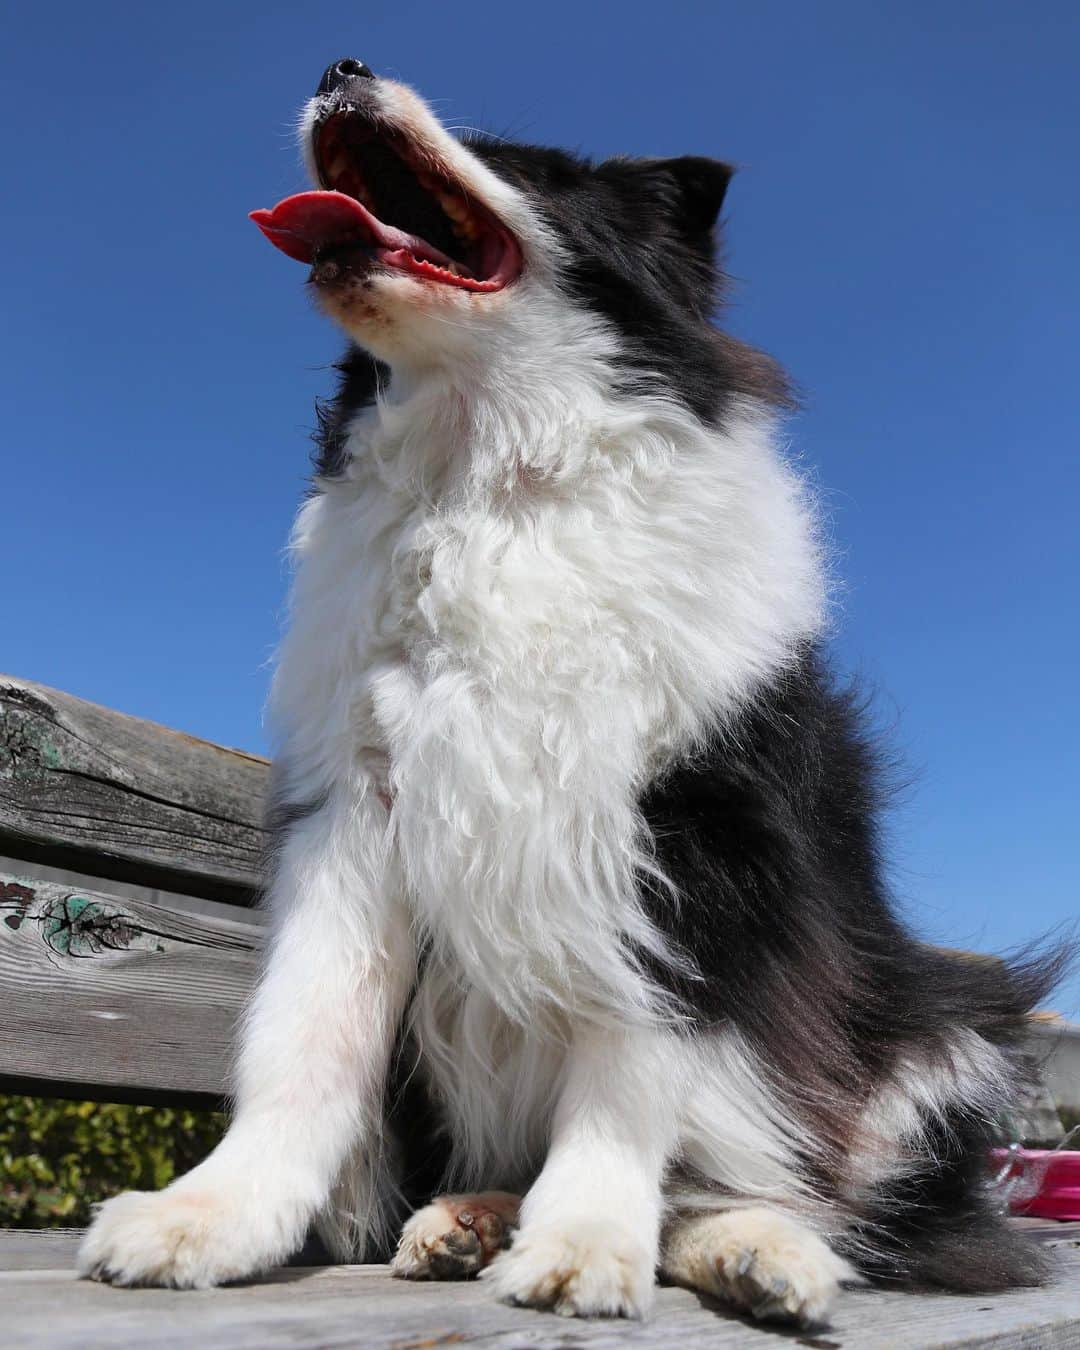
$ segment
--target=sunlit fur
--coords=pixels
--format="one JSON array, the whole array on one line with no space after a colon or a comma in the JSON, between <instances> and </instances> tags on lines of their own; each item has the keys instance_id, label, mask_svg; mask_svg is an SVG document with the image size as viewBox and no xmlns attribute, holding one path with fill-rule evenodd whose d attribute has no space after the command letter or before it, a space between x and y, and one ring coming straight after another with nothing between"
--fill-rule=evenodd
<instances>
[{"instance_id":1,"label":"sunlit fur","mask_svg":"<svg viewBox=\"0 0 1080 1350\"><path fill-rule=\"evenodd\" d=\"M709 327L715 278L712 232L729 171L705 160L587 162L527 147L453 141L409 89L369 79L336 94L405 133L513 229L526 264L520 281L487 296L379 272L319 295L353 340L336 402L324 411L320 469L292 536L295 585L270 708L279 743L272 817L279 838L268 891L270 955L240 1040L233 1127L214 1155L160 1196L122 1197L106 1204L83 1248L81 1270L116 1283L214 1284L282 1261L314 1220L339 1256L386 1251L425 1170L449 1185L526 1191L517 1239L484 1273L495 1295L575 1314L644 1314L657 1269L767 1316L819 1323L857 1267L882 1278L992 1287L1038 1277L1036 1265L984 1208L977 1173L989 1122L1019 1081L1022 1013L1045 985L1048 971L968 963L917 945L892 915L877 858L875 764L851 699L834 691L819 654L829 600L812 498L780 447L781 377L767 360ZM303 122L304 145L323 106L313 101ZM765 1294L747 1273L756 1251Z\"/></svg>"}]
</instances>

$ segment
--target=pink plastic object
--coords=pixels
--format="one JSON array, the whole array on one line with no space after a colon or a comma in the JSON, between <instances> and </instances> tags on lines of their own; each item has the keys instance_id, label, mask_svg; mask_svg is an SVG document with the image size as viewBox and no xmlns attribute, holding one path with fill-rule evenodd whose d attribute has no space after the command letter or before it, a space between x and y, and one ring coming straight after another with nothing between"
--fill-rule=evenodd
<instances>
[{"instance_id":1,"label":"pink plastic object","mask_svg":"<svg viewBox=\"0 0 1080 1350\"><path fill-rule=\"evenodd\" d=\"M996 1149L990 1154L1003 1191L1007 1194L1011 1211L1016 1214L1067 1221L1080 1221L1080 1151L1065 1150Z\"/></svg>"}]
</instances>

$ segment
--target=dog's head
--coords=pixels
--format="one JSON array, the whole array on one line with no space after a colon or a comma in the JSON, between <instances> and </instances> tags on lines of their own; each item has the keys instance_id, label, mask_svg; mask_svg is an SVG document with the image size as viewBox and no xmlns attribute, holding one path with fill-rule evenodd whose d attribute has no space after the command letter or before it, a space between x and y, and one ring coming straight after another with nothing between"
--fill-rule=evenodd
<instances>
[{"instance_id":1,"label":"dog's head","mask_svg":"<svg viewBox=\"0 0 1080 1350\"><path fill-rule=\"evenodd\" d=\"M347 58L329 68L303 114L301 134L307 165L318 190L297 195L252 216L270 240L291 256L312 265L311 279L323 307L363 346L390 363L466 355L511 338L522 319L544 323L556 345L581 329L584 309L601 316L631 344L646 348L675 341L687 322L704 323L715 299L714 226L732 170L717 161L695 157L655 160L616 159L594 164L569 154L487 138L454 139L410 88L376 76L362 63Z\"/></svg>"}]
</instances>

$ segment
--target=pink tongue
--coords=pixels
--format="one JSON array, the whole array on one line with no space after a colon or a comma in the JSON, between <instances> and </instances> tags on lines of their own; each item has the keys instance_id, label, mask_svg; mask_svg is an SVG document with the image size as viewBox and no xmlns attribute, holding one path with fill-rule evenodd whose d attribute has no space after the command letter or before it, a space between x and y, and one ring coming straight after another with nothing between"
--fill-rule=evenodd
<instances>
[{"instance_id":1,"label":"pink tongue","mask_svg":"<svg viewBox=\"0 0 1080 1350\"><path fill-rule=\"evenodd\" d=\"M391 251L402 250L441 265L447 265L451 260L425 241L381 222L358 201L344 193L332 191L309 191L287 197L270 210L262 209L251 212L250 217L271 243L295 260L310 264L319 250L331 245L360 242Z\"/></svg>"}]
</instances>

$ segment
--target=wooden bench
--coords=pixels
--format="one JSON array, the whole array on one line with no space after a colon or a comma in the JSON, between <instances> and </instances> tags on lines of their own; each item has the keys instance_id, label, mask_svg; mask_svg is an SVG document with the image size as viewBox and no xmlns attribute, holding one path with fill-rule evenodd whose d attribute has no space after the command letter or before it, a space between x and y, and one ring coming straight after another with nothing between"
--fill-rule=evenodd
<instances>
[{"instance_id":1,"label":"wooden bench","mask_svg":"<svg viewBox=\"0 0 1080 1350\"><path fill-rule=\"evenodd\" d=\"M0 1040L0 1091L116 1101L220 1106L236 1018L255 973L263 929L254 902L265 841L260 818L269 765L261 758L196 739L19 679L0 676L0 997L5 1033ZM291 1267L249 1284L211 1291L118 1290L75 1280L71 1272L77 1232L0 1232L0 1344L7 1346L244 1346L351 1345L406 1350L474 1343L487 1347L654 1346L732 1347L787 1343L820 1347L949 1346L1080 1347L1080 1225L1034 1224L1032 1230L1060 1256L1060 1278L1051 1288L978 1298L857 1290L846 1294L832 1329L814 1336L757 1327L689 1291L662 1289L651 1321L569 1323L558 1317L494 1304L479 1284L403 1284L378 1266Z\"/></svg>"},{"instance_id":2,"label":"wooden bench","mask_svg":"<svg viewBox=\"0 0 1080 1350\"><path fill-rule=\"evenodd\" d=\"M236 1016L253 980L263 924L253 908L265 840L261 822L268 761L104 709L42 686L0 677L0 965L7 1034L0 1044L0 1089L117 1101L221 1103Z\"/></svg>"}]
</instances>

